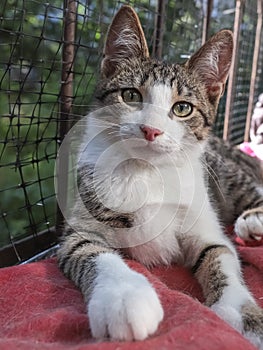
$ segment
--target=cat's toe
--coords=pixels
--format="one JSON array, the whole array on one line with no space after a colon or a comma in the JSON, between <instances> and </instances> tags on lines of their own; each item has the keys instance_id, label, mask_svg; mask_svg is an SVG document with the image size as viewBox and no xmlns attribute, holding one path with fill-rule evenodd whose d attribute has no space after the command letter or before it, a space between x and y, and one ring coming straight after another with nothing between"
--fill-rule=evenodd
<instances>
[{"instance_id":1,"label":"cat's toe","mask_svg":"<svg viewBox=\"0 0 263 350\"><path fill-rule=\"evenodd\" d=\"M236 221L235 226L235 231L238 236L242 239L246 241L256 240L260 240L263 236L263 212L262 208L257 209L253 209L245 211L242 215L240 215Z\"/></svg>"},{"instance_id":2,"label":"cat's toe","mask_svg":"<svg viewBox=\"0 0 263 350\"><path fill-rule=\"evenodd\" d=\"M160 322L163 317L163 310L158 297L155 291L144 276L134 273L131 279L127 278L118 284L103 282L95 287L88 306L88 311L91 330L93 337L100 339L107 337L113 339L129 341L132 340L143 340L156 331Z\"/></svg>"}]
</instances>

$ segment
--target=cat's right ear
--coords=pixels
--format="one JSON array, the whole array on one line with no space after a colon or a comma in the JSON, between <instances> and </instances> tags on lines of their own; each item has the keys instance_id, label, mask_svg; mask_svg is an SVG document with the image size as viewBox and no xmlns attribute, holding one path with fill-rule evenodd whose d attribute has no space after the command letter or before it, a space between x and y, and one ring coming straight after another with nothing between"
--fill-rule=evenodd
<instances>
[{"instance_id":1,"label":"cat's right ear","mask_svg":"<svg viewBox=\"0 0 263 350\"><path fill-rule=\"evenodd\" d=\"M148 57L149 55L148 49L145 37L138 17L134 10L129 5L124 5L116 14L108 31L101 68L101 72L104 77L109 77L113 75L121 62L132 59L134 57Z\"/></svg>"},{"instance_id":2,"label":"cat's right ear","mask_svg":"<svg viewBox=\"0 0 263 350\"><path fill-rule=\"evenodd\" d=\"M198 80L203 82L207 92L209 100L212 102L218 102L219 98L222 96L230 69L233 51L233 35L231 31L227 30L221 30L209 39L186 63L186 67L198 77Z\"/></svg>"}]
</instances>

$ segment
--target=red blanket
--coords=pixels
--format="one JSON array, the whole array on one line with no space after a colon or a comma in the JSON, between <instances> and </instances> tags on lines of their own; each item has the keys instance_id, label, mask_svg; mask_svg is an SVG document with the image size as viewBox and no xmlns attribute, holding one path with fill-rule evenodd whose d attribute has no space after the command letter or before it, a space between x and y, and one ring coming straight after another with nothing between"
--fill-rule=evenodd
<instances>
[{"instance_id":1,"label":"red blanket","mask_svg":"<svg viewBox=\"0 0 263 350\"><path fill-rule=\"evenodd\" d=\"M59 270L54 259L8 268L0 269L0 349L11 350L23 349L27 350L48 349L56 350L63 349L78 349L141 350L148 349L155 350L174 349L178 350L205 349L222 350L227 349L250 350L255 349L250 343L202 304L202 293L197 282L185 268L175 266L168 267L160 267L148 270L137 262L127 261L131 267L147 276L158 292L165 312L165 317L156 334L142 342L95 341L91 338L83 300L82 296L72 283L65 278ZM253 247L240 246L239 251L244 267L244 276L257 301L263 308L263 246Z\"/></svg>"}]
</instances>

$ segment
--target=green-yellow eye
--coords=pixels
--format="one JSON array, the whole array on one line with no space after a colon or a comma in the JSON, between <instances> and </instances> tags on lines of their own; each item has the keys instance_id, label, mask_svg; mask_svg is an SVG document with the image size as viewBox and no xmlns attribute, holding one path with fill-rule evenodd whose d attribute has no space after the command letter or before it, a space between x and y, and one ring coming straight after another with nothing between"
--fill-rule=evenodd
<instances>
[{"instance_id":1,"label":"green-yellow eye","mask_svg":"<svg viewBox=\"0 0 263 350\"><path fill-rule=\"evenodd\" d=\"M122 95L121 95L124 102L129 105L132 104L138 104L142 103L142 96L140 92L138 90L134 89L126 89L122 91Z\"/></svg>"},{"instance_id":2,"label":"green-yellow eye","mask_svg":"<svg viewBox=\"0 0 263 350\"><path fill-rule=\"evenodd\" d=\"M178 117L181 118L189 116L191 114L193 110L193 108L191 104L187 102L178 102L173 105L172 110L173 114Z\"/></svg>"}]
</instances>

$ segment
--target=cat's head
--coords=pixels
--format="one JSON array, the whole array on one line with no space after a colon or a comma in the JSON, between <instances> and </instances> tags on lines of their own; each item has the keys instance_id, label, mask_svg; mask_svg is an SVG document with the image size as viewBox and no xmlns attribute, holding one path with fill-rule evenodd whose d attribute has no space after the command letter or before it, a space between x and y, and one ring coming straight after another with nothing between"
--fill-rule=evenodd
<instances>
[{"instance_id":1,"label":"cat's head","mask_svg":"<svg viewBox=\"0 0 263 350\"><path fill-rule=\"evenodd\" d=\"M100 106L114 105L116 113L113 113L108 121L120 126L119 130L124 139L131 138L144 141L144 145L159 153L177 151L187 144L191 145L202 144L207 137L209 131L214 121L219 100L223 93L231 62L233 47L233 40L231 30L222 30L209 39L184 65L163 63L149 57L148 49L143 31L137 15L131 7L123 6L115 16L109 29L104 50L104 56L101 67L101 79L97 91L97 96Z\"/></svg>"}]
</instances>

